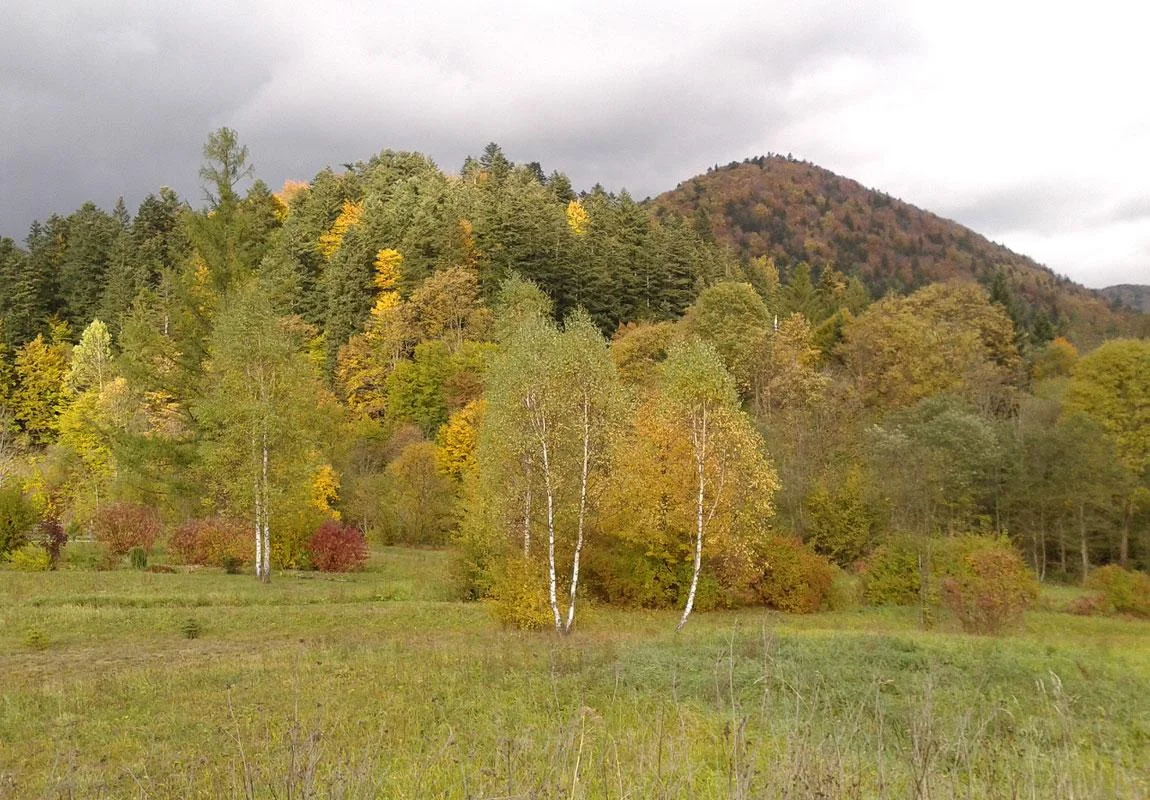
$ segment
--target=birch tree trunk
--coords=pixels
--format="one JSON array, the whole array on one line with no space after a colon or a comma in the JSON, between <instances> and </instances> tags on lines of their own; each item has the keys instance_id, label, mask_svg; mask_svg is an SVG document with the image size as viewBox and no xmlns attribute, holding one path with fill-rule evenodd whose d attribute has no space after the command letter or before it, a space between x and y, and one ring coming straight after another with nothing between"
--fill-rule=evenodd
<instances>
[{"instance_id":1,"label":"birch tree trunk","mask_svg":"<svg viewBox=\"0 0 1150 800\"><path fill-rule=\"evenodd\" d=\"M578 514L577 535L574 553L570 589L570 600L564 631L570 634L574 622L577 588L579 579L580 561L584 538L586 510L587 491L590 461L590 398L584 393L582 409L583 413L583 446L579 509Z\"/></svg>"},{"instance_id":2,"label":"birch tree trunk","mask_svg":"<svg viewBox=\"0 0 1150 800\"><path fill-rule=\"evenodd\" d=\"M270 494L268 484L268 470L269 452L267 432L265 428L263 440L262 459L262 504L263 516L262 581L267 584L270 580Z\"/></svg>"},{"instance_id":3,"label":"birch tree trunk","mask_svg":"<svg viewBox=\"0 0 1150 800\"><path fill-rule=\"evenodd\" d=\"M704 529L705 479L705 465L707 442L707 414L706 405L702 405L701 424L693 417L691 435L695 452L697 479L696 514L696 530L694 560L692 579L685 608L676 630L681 630L686 623L694 604L701 567L701 557Z\"/></svg>"}]
</instances>

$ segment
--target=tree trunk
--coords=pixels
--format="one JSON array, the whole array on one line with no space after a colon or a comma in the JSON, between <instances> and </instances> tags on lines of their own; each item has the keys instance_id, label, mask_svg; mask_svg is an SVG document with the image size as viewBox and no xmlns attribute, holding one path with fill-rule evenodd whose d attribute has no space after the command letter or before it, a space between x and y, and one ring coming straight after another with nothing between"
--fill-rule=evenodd
<instances>
[{"instance_id":1,"label":"tree trunk","mask_svg":"<svg viewBox=\"0 0 1150 800\"><path fill-rule=\"evenodd\" d=\"M684 627L693 608L701 566L701 556L704 528L705 482L706 432L706 409L704 405L701 422L701 430L696 429L694 420L692 420L692 436L696 456L697 476L695 549L692 580L683 614L675 631L679 631Z\"/></svg>"},{"instance_id":2,"label":"tree trunk","mask_svg":"<svg viewBox=\"0 0 1150 800\"><path fill-rule=\"evenodd\" d=\"M583 452L577 532L577 536L574 553L570 589L570 599L564 632L571 633L575 616L576 594L579 578L580 560L584 537L588 478L589 474L590 442L589 398L585 394L583 400Z\"/></svg>"},{"instance_id":3,"label":"tree trunk","mask_svg":"<svg viewBox=\"0 0 1150 800\"><path fill-rule=\"evenodd\" d=\"M1084 506L1080 502L1078 507L1079 517L1079 523L1080 545L1082 573L1082 580L1084 582L1089 572L1089 562L1088 547L1084 514Z\"/></svg>"},{"instance_id":4,"label":"tree trunk","mask_svg":"<svg viewBox=\"0 0 1150 800\"><path fill-rule=\"evenodd\" d=\"M559 609L557 597L557 582L555 552L554 495L550 466L549 451L545 438L541 445L543 464L544 480L547 504L548 548L549 590L549 600L553 614L555 628L558 633L563 633L562 620Z\"/></svg>"},{"instance_id":5,"label":"tree trunk","mask_svg":"<svg viewBox=\"0 0 1150 800\"><path fill-rule=\"evenodd\" d=\"M526 559L530 556L531 532L530 524L532 508L532 488L531 484L532 472L532 462L529 457L524 464L525 484L525 497L523 527L523 554Z\"/></svg>"},{"instance_id":6,"label":"tree trunk","mask_svg":"<svg viewBox=\"0 0 1150 800\"><path fill-rule=\"evenodd\" d=\"M261 581L263 577L262 546L262 486L258 469L254 469L253 474L254 527L255 539L255 576ZM253 461L258 459L258 448L255 434L253 430L252 441Z\"/></svg>"},{"instance_id":7,"label":"tree trunk","mask_svg":"<svg viewBox=\"0 0 1150 800\"><path fill-rule=\"evenodd\" d=\"M1133 513L1132 502L1130 498L1127 498L1124 505L1123 516L1123 521L1119 546L1119 563L1125 570L1129 567L1128 563L1129 557L1129 544Z\"/></svg>"},{"instance_id":8,"label":"tree trunk","mask_svg":"<svg viewBox=\"0 0 1150 800\"><path fill-rule=\"evenodd\" d=\"M262 581L267 584L270 580L270 498L268 476L269 451L267 433L265 428L263 439L262 466L262 475L263 547Z\"/></svg>"}]
</instances>

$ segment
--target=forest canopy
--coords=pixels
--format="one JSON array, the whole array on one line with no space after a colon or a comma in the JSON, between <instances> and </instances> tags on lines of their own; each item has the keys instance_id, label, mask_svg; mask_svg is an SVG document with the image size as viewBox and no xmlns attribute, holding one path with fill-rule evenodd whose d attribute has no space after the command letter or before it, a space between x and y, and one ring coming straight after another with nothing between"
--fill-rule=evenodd
<instances>
[{"instance_id":1,"label":"forest canopy","mask_svg":"<svg viewBox=\"0 0 1150 800\"><path fill-rule=\"evenodd\" d=\"M796 608L821 602L792 593L779 565L792 564L798 586L830 586L835 570L867 571L896 544L986 534L1013 542L1037 576L1081 579L1096 565L1150 566L1150 342L1137 336L1142 319L1109 317L1073 290L972 239L957 239L879 196L855 197L818 171L820 194L777 178L800 170L771 158L703 177L652 203L597 187L577 193L563 173L510 161L495 143L451 174L418 153L387 152L273 191L260 180L234 130L213 132L204 148L203 205L161 188L130 213L122 201L109 213L91 204L33 225L23 246L0 239L0 501L5 507L0 549L15 552L49 522L76 536L158 526L204 558L244 562L266 580L274 570L331 564L349 530L380 542L453 547L459 595L489 598L513 624L571 631L583 596L619 604L701 609L758 602ZM906 259L885 256L888 215Z\"/></svg>"}]
</instances>

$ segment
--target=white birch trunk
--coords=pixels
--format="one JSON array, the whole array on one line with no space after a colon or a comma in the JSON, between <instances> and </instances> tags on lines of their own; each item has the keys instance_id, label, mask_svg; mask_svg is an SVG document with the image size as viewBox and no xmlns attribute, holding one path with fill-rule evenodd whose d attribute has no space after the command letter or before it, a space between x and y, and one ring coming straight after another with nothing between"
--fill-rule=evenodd
<instances>
[{"instance_id":1,"label":"white birch trunk","mask_svg":"<svg viewBox=\"0 0 1150 800\"><path fill-rule=\"evenodd\" d=\"M570 633L572 629L575 615L576 595L579 578L580 560L584 537L590 454L590 402L585 392L583 400L583 452L577 532L577 536L574 553L570 589L570 602L564 629L564 633Z\"/></svg>"},{"instance_id":2,"label":"white birch trunk","mask_svg":"<svg viewBox=\"0 0 1150 800\"><path fill-rule=\"evenodd\" d=\"M545 437L541 445L543 464L543 468L547 505L548 545L549 597L556 631L562 634L562 620L559 609L557 597L557 584L555 550L554 499L554 494L549 456L549 450Z\"/></svg>"},{"instance_id":3,"label":"white birch trunk","mask_svg":"<svg viewBox=\"0 0 1150 800\"><path fill-rule=\"evenodd\" d=\"M254 568L257 579L262 580L262 488L258 469L253 469L253 489L255 541L255 561ZM252 439L252 452L253 462L258 459L258 450L255 432L253 430Z\"/></svg>"},{"instance_id":4,"label":"white birch trunk","mask_svg":"<svg viewBox=\"0 0 1150 800\"><path fill-rule=\"evenodd\" d=\"M530 524L532 508L532 488L531 484L532 474L532 462L529 457L525 462L524 466L525 482L525 499L523 525L523 554L526 559L530 556L531 534L531 529Z\"/></svg>"},{"instance_id":5,"label":"white birch trunk","mask_svg":"<svg viewBox=\"0 0 1150 800\"><path fill-rule=\"evenodd\" d=\"M702 407L701 426L697 427L694 419L692 419L692 440L695 452L697 472L696 525L696 537L692 580L684 612L676 629L678 631L684 627L693 608L701 566L701 557L704 529L705 479L705 464L707 440L707 426L706 405Z\"/></svg>"},{"instance_id":6,"label":"white birch trunk","mask_svg":"<svg viewBox=\"0 0 1150 800\"><path fill-rule=\"evenodd\" d=\"M263 541L263 548L262 579L264 583L270 582L270 499L268 485L268 469L269 453L266 428L263 439L262 488L263 529L262 533Z\"/></svg>"}]
</instances>

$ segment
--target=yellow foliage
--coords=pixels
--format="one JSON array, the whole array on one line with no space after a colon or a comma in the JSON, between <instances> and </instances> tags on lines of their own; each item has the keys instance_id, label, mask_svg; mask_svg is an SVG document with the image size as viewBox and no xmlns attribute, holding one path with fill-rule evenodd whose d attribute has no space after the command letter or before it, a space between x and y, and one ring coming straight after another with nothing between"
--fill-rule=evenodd
<instances>
[{"instance_id":1,"label":"yellow foliage","mask_svg":"<svg viewBox=\"0 0 1150 800\"><path fill-rule=\"evenodd\" d=\"M475 244L474 235L474 227L468 219L463 218L458 221L458 230L460 238L461 258L461 266L472 268L476 268L478 261L478 251Z\"/></svg>"},{"instance_id":2,"label":"yellow foliage","mask_svg":"<svg viewBox=\"0 0 1150 800\"><path fill-rule=\"evenodd\" d=\"M318 248L323 256L329 260L334 257L340 248L344 237L348 231L360 221L363 211L363 204L345 200L340 213L332 225L331 229L319 237Z\"/></svg>"},{"instance_id":3,"label":"yellow foliage","mask_svg":"<svg viewBox=\"0 0 1150 800\"><path fill-rule=\"evenodd\" d=\"M452 415L440 429L437 435L436 461L439 471L457 479L462 479L464 473L474 471L476 467L476 447L478 431L487 405L486 399L473 400Z\"/></svg>"},{"instance_id":4,"label":"yellow foliage","mask_svg":"<svg viewBox=\"0 0 1150 800\"><path fill-rule=\"evenodd\" d=\"M568 226L572 233L577 236L582 236L586 234L589 226L589 215L581 203L577 200L571 200L566 209L566 217Z\"/></svg>"},{"instance_id":5,"label":"yellow foliage","mask_svg":"<svg viewBox=\"0 0 1150 800\"><path fill-rule=\"evenodd\" d=\"M377 254L374 263L375 272L374 283L379 290L389 291L394 289L400 277L400 269L404 258L400 251L393 249L380 249Z\"/></svg>"},{"instance_id":6,"label":"yellow foliage","mask_svg":"<svg viewBox=\"0 0 1150 800\"><path fill-rule=\"evenodd\" d=\"M340 519L340 513L331 507L331 503L337 499L341 485L340 476L330 464L324 463L318 469L313 476L311 484L311 505L325 515L336 520Z\"/></svg>"}]
</instances>

